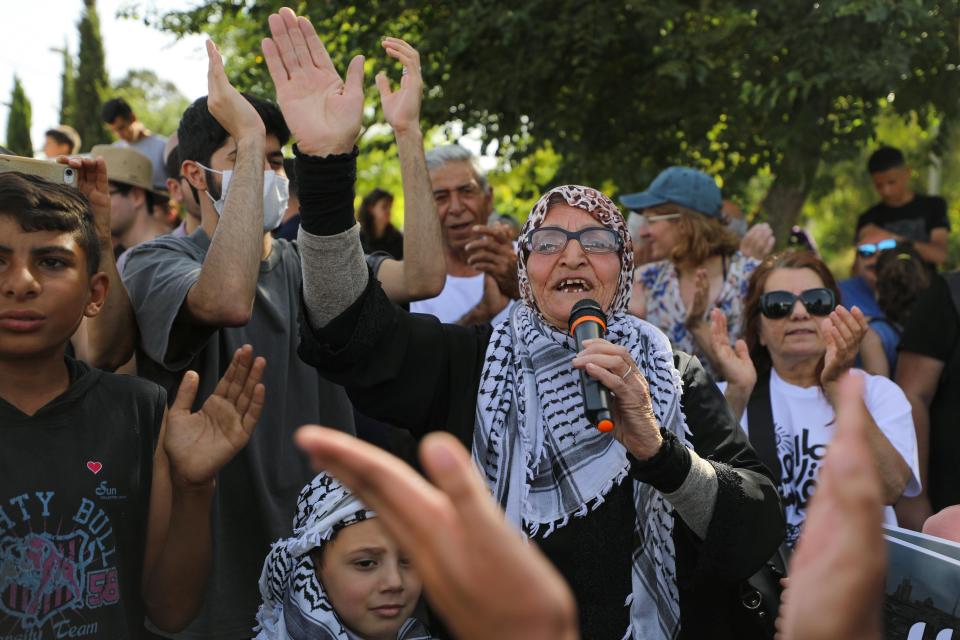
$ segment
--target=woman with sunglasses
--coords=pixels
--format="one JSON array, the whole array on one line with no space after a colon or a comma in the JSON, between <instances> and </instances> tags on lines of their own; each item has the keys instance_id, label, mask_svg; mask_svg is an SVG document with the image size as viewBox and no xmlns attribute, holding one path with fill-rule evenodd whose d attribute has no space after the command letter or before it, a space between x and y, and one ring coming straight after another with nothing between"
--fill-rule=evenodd
<instances>
[{"instance_id":1,"label":"woman with sunglasses","mask_svg":"<svg viewBox=\"0 0 960 640\"><path fill-rule=\"evenodd\" d=\"M868 324L858 307L849 311L838 304L837 284L826 265L811 252L785 252L767 258L752 275L744 309L744 338L732 348L727 344L723 315L714 311L713 345L727 382L723 390L736 416L767 465L779 471L779 487L787 519L787 542L792 546L797 540L827 447L834 433L836 393L839 381L851 369ZM892 505L902 496L915 496L920 490L916 441L910 405L901 389L889 379L853 370L864 377L864 398L869 417L868 434L872 451L884 484L885 504ZM884 519L891 524L897 523L892 509L887 506Z\"/></svg>"},{"instance_id":2,"label":"woman with sunglasses","mask_svg":"<svg viewBox=\"0 0 960 640\"><path fill-rule=\"evenodd\" d=\"M301 357L346 389L359 411L422 436L439 428L453 433L469 448L489 488L510 522L532 539L564 575L577 599L582 637L601 639L678 637L745 637L728 628L739 604L739 585L767 560L784 534L776 489L726 407L724 399L696 359L674 353L661 331L626 312L633 277L633 245L617 206L602 193L584 186L561 186L540 198L523 228L517 245L520 300L498 326L462 327L404 311L389 303L374 280L367 277L356 246L312 252L307 241L302 258L320 278L305 274L306 326L300 349ZM589 341L580 352L568 332L573 305L586 298L595 300L605 316L606 338ZM586 420L579 372L603 383L613 393L612 430L602 430ZM364 288L345 300L338 288L357 281ZM351 237L340 233L328 241L346 243ZM338 309L333 301L353 301Z\"/></svg>"},{"instance_id":3,"label":"woman with sunglasses","mask_svg":"<svg viewBox=\"0 0 960 640\"><path fill-rule=\"evenodd\" d=\"M653 262L638 269L629 312L650 322L665 333L675 348L699 357L707 370L715 376L708 316L711 309L719 309L726 319L731 344L740 333L743 302L749 277L759 261L740 253L740 238L728 228L722 210L721 192L713 179L705 173L687 167L670 167L659 174L645 192L623 196L621 203L639 214L639 234Z\"/></svg>"}]
</instances>

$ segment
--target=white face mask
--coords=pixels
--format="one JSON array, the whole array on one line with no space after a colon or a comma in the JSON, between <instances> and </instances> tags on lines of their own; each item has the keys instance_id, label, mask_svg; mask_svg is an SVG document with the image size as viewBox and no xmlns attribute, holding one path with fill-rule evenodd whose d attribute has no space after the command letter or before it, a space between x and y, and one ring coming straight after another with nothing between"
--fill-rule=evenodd
<instances>
[{"instance_id":1,"label":"white face mask","mask_svg":"<svg viewBox=\"0 0 960 640\"><path fill-rule=\"evenodd\" d=\"M263 201L264 230L268 232L272 231L280 225L283 215L287 208L289 197L289 181L287 177L283 176L272 170L266 170L264 174ZM213 203L218 216L222 214L228 191L228 186L232 176L233 170L215 170L198 163L203 169L222 175L220 199L214 199L208 190L204 192Z\"/></svg>"}]
</instances>

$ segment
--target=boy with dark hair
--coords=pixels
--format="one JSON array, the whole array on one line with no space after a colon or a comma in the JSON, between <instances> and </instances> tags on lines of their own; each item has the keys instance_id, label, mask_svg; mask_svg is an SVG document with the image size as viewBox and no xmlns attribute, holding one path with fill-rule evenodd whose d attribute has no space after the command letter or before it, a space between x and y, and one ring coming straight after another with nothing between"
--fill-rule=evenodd
<instances>
[{"instance_id":1,"label":"boy with dark hair","mask_svg":"<svg viewBox=\"0 0 960 640\"><path fill-rule=\"evenodd\" d=\"M165 180L163 152L166 144L166 138L152 134L136 116L129 104L122 98L113 98L104 104L101 111L102 119L108 126L117 139L114 145L119 146L128 146L146 156L150 159L153 171L152 180L154 189L161 192L165 189Z\"/></svg>"},{"instance_id":2,"label":"boy with dark hair","mask_svg":"<svg viewBox=\"0 0 960 640\"><path fill-rule=\"evenodd\" d=\"M916 194L910 187L911 168L907 165L901 150L884 145L871 155L867 164L875 190L881 196L881 201L859 216L857 223L857 232L866 225L876 225L894 234L895 239L910 241L924 260L934 266L942 265L947 257L947 241L949 230L946 201L941 197Z\"/></svg>"},{"instance_id":3,"label":"boy with dark hair","mask_svg":"<svg viewBox=\"0 0 960 640\"><path fill-rule=\"evenodd\" d=\"M296 244L273 239L269 232L277 225L286 206L286 180L281 149L291 135L278 108L267 101L239 94L228 82L217 50L208 42L210 58L209 96L198 99L184 112L178 130L178 151L182 174L200 204L201 225L187 237L162 236L131 250L122 275L135 313L140 336L136 351L139 374L173 392L187 368L201 373L200 402L214 390L212 382L228 367L228 355L247 342L272 356L267 389L270 410L264 414L258 431L240 456L225 467L218 477L212 523L214 551L211 579L202 610L180 638L231 639L250 637L260 599L257 584L264 556L274 541L288 535L299 490L315 475L307 460L291 443L292 431L304 423L329 424L353 433L352 406L342 388L331 384L296 356L301 270Z\"/></svg>"},{"instance_id":4,"label":"boy with dark hair","mask_svg":"<svg viewBox=\"0 0 960 640\"><path fill-rule=\"evenodd\" d=\"M223 354L248 341L271 355L269 411L243 453L220 473L212 526L215 543L213 574L202 611L187 631L176 637L231 640L250 636L261 597L257 588L263 557L275 540L288 536L299 490L315 475L306 458L290 444L293 431L304 423L328 424L348 432L354 432L353 409L343 389L325 379L297 356L302 273L298 244L270 236L286 208L287 186L281 149L291 135L285 119L274 104L241 95L229 84L216 45L207 41L209 96L196 101L184 112L177 134L182 173L200 203L201 227L186 238L164 236L132 249L123 274L140 330L137 358L139 373L169 389L175 388L185 368L195 368L208 378L224 369ZM388 259L381 263L380 274L389 273L398 299L441 279L429 275L438 255L440 234L424 160L420 128L410 125L408 133L397 136L411 237L419 243L412 252L423 262L417 270ZM352 211L355 156L345 155L298 164L303 206L317 209L346 203ZM404 115L413 122L419 122L419 89ZM292 128L317 115L304 112ZM442 262L432 275L442 278ZM202 399L209 390L209 385L199 391Z\"/></svg>"},{"instance_id":5,"label":"boy with dark hair","mask_svg":"<svg viewBox=\"0 0 960 640\"><path fill-rule=\"evenodd\" d=\"M265 389L258 383L265 365L261 357L254 362L249 346L239 351L216 393L195 413L190 412L198 382L196 374L188 376L169 412L164 390L144 380L102 372L65 355L66 343L84 317L95 317L106 299L108 276L98 270L101 247L90 202L77 190L23 174L0 174L0 462L0 629L16 638L140 638L144 613L166 629L182 628L200 605L210 562L210 509L215 473L245 444L260 413ZM106 184L105 172L88 182L83 170L79 186L88 192ZM87 159L88 168L104 165ZM109 201L99 192L95 202Z\"/></svg>"},{"instance_id":6,"label":"boy with dark hair","mask_svg":"<svg viewBox=\"0 0 960 640\"><path fill-rule=\"evenodd\" d=\"M61 155L68 155L79 153L81 145L81 140L79 135L74 128L62 124L50 129L45 132L45 141L43 149L46 158L51 159Z\"/></svg>"},{"instance_id":7,"label":"boy with dark hair","mask_svg":"<svg viewBox=\"0 0 960 640\"><path fill-rule=\"evenodd\" d=\"M101 116L104 123L112 125L117 118L123 118L131 122L135 117L131 107L124 99L119 97L108 100L104 103L101 109Z\"/></svg>"}]
</instances>

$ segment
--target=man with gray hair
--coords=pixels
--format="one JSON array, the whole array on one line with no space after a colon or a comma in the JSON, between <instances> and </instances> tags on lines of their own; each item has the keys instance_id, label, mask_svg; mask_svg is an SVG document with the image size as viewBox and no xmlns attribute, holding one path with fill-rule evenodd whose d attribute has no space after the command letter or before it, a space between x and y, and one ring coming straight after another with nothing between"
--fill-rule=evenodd
<instances>
[{"instance_id":1,"label":"man with gray hair","mask_svg":"<svg viewBox=\"0 0 960 640\"><path fill-rule=\"evenodd\" d=\"M411 312L431 314L448 323L475 324L497 321L504 312L511 297L516 297L517 283L516 258L508 228L504 225L484 226L493 211L492 190L476 156L460 145L453 144L430 149L425 156L442 231L446 273L445 286L438 296L410 304Z\"/></svg>"}]
</instances>

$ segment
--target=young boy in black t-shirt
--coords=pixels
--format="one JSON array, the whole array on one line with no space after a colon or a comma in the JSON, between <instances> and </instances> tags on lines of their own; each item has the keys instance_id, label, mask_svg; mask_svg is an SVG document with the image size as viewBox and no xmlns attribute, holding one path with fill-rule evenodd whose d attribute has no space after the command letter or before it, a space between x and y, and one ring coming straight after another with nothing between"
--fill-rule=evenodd
<instances>
[{"instance_id":1,"label":"young boy in black t-shirt","mask_svg":"<svg viewBox=\"0 0 960 640\"><path fill-rule=\"evenodd\" d=\"M947 242L949 231L946 201L938 196L928 196L914 193L910 186L911 171L901 151L892 147L882 147L871 155L868 161L868 169L875 189L882 200L859 216L857 223L857 234L866 225L876 225L895 235L898 240L911 241L924 261L935 266L943 265L947 257Z\"/></svg>"},{"instance_id":2,"label":"young boy in black t-shirt","mask_svg":"<svg viewBox=\"0 0 960 640\"><path fill-rule=\"evenodd\" d=\"M188 372L168 412L163 389L145 380L102 372L65 355L66 344L83 317L95 317L106 297L108 277L98 270L101 250L94 227L94 214L110 216L106 169L102 160L73 160L81 191L21 173L0 173L0 639L101 638L112 640L142 637L144 613L162 628L174 630L187 624L200 606L210 564L210 506L216 472L244 446L262 409L264 359L253 359L250 346L239 349L216 391L196 414L189 412L199 383L196 373Z\"/></svg>"}]
</instances>

